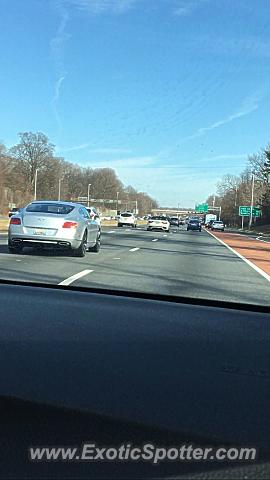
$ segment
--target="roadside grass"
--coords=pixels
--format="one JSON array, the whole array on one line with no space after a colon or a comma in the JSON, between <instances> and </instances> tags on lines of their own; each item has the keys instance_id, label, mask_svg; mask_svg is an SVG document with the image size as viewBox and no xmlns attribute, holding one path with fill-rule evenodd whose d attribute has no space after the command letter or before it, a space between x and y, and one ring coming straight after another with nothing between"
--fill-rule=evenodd
<instances>
[{"instance_id":1,"label":"roadside grass","mask_svg":"<svg viewBox=\"0 0 270 480\"><path fill-rule=\"evenodd\" d=\"M0 220L0 232L2 231L4 232L8 230L8 226L9 222L8 216L7 218L1 219Z\"/></svg>"},{"instance_id":2,"label":"roadside grass","mask_svg":"<svg viewBox=\"0 0 270 480\"><path fill-rule=\"evenodd\" d=\"M101 222L101 226L105 226L116 227L118 223L116 220L102 220ZM137 225L145 225L148 223L144 220L138 220L137 223Z\"/></svg>"},{"instance_id":3,"label":"roadside grass","mask_svg":"<svg viewBox=\"0 0 270 480\"><path fill-rule=\"evenodd\" d=\"M6 232L8 229L9 219L7 216L6 218L0 219L0 232ZM105 220L101 221L101 226L117 227L117 221L115 220ZM140 225L145 225L146 223L146 222L142 220L138 220L137 224Z\"/></svg>"},{"instance_id":4,"label":"roadside grass","mask_svg":"<svg viewBox=\"0 0 270 480\"><path fill-rule=\"evenodd\" d=\"M258 226L255 226L251 229L254 231L260 233L266 234L270 234L270 225L262 225Z\"/></svg>"}]
</instances>

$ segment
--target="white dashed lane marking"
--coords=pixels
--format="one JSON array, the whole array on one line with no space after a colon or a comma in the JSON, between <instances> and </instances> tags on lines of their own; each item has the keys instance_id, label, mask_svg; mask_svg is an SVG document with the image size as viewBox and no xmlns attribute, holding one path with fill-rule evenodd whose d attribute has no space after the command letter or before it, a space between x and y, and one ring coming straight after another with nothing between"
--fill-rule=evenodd
<instances>
[{"instance_id":1,"label":"white dashed lane marking","mask_svg":"<svg viewBox=\"0 0 270 480\"><path fill-rule=\"evenodd\" d=\"M90 273L91 273L95 270L84 270L80 272L67 278L58 284L59 285L69 285L78 279L89 274Z\"/></svg>"}]
</instances>

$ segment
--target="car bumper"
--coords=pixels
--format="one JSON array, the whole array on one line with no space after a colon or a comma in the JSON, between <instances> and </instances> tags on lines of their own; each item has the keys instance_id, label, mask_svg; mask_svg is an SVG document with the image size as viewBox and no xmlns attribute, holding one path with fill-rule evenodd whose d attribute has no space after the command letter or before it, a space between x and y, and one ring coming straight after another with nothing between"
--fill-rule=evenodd
<instances>
[{"instance_id":1,"label":"car bumper","mask_svg":"<svg viewBox=\"0 0 270 480\"><path fill-rule=\"evenodd\" d=\"M122 222L120 221L119 220L118 225L129 226L133 226L137 224L133 222L131 223L130 221L129 223L127 222Z\"/></svg>"},{"instance_id":2,"label":"car bumper","mask_svg":"<svg viewBox=\"0 0 270 480\"><path fill-rule=\"evenodd\" d=\"M8 240L10 245L14 245L22 244L25 246L35 246L42 245L46 247L70 248L75 249L80 246L81 240L77 239L58 238L52 237L40 237L36 236L34 237L30 236L16 235L10 235Z\"/></svg>"},{"instance_id":3,"label":"car bumper","mask_svg":"<svg viewBox=\"0 0 270 480\"><path fill-rule=\"evenodd\" d=\"M148 228L147 226L148 230L156 230L167 231L169 228L169 226L148 226Z\"/></svg>"}]
</instances>

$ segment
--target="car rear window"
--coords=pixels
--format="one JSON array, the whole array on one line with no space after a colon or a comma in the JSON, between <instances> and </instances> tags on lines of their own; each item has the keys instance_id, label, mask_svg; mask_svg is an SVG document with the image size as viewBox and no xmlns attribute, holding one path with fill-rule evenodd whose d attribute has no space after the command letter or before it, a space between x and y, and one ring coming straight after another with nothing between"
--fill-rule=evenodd
<instances>
[{"instance_id":1,"label":"car rear window","mask_svg":"<svg viewBox=\"0 0 270 480\"><path fill-rule=\"evenodd\" d=\"M163 220L164 221L165 220L166 222L167 218L166 217L160 216L155 216L151 217L151 220Z\"/></svg>"},{"instance_id":2,"label":"car rear window","mask_svg":"<svg viewBox=\"0 0 270 480\"><path fill-rule=\"evenodd\" d=\"M37 203L33 204L27 205L26 212L39 213L49 213L53 214L66 215L70 213L74 210L75 207L71 205L60 204L42 203Z\"/></svg>"},{"instance_id":3,"label":"car rear window","mask_svg":"<svg viewBox=\"0 0 270 480\"><path fill-rule=\"evenodd\" d=\"M132 213L122 213L121 216L124 217L131 217L132 215Z\"/></svg>"}]
</instances>

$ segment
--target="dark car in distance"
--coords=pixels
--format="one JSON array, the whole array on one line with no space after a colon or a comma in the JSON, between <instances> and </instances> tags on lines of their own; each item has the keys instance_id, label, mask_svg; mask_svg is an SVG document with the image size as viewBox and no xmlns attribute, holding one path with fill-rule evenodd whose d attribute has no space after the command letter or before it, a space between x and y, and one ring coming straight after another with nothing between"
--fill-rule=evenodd
<instances>
[{"instance_id":1,"label":"dark car in distance","mask_svg":"<svg viewBox=\"0 0 270 480\"><path fill-rule=\"evenodd\" d=\"M179 221L178 217L170 217L170 225L173 226L179 226Z\"/></svg>"},{"instance_id":2,"label":"dark car in distance","mask_svg":"<svg viewBox=\"0 0 270 480\"><path fill-rule=\"evenodd\" d=\"M14 215L15 215L19 214L22 209L17 207L13 207L9 212L8 214L9 218Z\"/></svg>"},{"instance_id":3,"label":"dark car in distance","mask_svg":"<svg viewBox=\"0 0 270 480\"><path fill-rule=\"evenodd\" d=\"M199 220L195 219L190 219L187 224L187 231L192 230L202 231L201 230L201 224Z\"/></svg>"}]
</instances>

